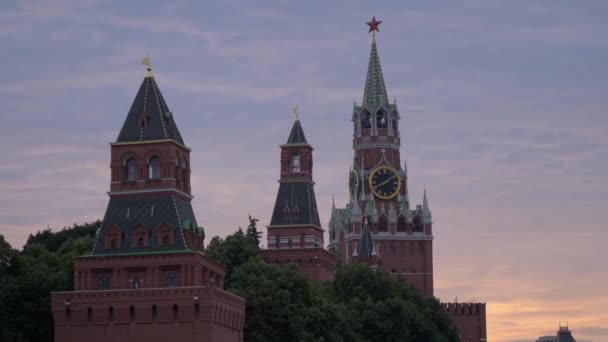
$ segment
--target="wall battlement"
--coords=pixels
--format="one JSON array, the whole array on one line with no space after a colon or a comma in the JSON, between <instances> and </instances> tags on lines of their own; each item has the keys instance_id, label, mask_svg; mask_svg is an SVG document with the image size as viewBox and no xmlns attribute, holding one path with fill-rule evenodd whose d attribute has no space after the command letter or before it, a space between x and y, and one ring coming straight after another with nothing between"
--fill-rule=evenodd
<instances>
[{"instance_id":1,"label":"wall battlement","mask_svg":"<svg viewBox=\"0 0 608 342\"><path fill-rule=\"evenodd\" d=\"M450 317L455 326L457 326L462 342L475 341L487 341L486 322L486 303L441 303L442 307Z\"/></svg>"}]
</instances>

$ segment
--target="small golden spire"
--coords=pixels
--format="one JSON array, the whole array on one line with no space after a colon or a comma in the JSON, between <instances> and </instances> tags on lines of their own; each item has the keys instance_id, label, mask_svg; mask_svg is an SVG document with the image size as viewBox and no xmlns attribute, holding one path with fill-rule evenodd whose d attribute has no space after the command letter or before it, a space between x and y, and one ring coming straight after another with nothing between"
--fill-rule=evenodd
<instances>
[{"instance_id":1,"label":"small golden spire","mask_svg":"<svg viewBox=\"0 0 608 342\"><path fill-rule=\"evenodd\" d=\"M295 118L298 122L299 120L299 110L298 105L296 105L293 110L293 113L295 114Z\"/></svg>"},{"instance_id":2,"label":"small golden spire","mask_svg":"<svg viewBox=\"0 0 608 342\"><path fill-rule=\"evenodd\" d=\"M142 59L141 65L142 64L147 66L147 71L145 77L152 77L152 71L150 61L150 55L148 52L148 55Z\"/></svg>"}]
</instances>

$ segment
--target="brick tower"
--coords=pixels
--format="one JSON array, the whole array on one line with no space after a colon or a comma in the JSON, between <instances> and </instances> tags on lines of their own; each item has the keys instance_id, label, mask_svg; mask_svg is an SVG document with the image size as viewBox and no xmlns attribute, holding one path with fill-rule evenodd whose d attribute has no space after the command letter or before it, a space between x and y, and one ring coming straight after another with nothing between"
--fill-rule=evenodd
<instances>
[{"instance_id":1,"label":"brick tower","mask_svg":"<svg viewBox=\"0 0 608 342\"><path fill-rule=\"evenodd\" d=\"M307 141L295 107L296 118L286 143L280 146L281 150L279 188L270 224L267 228L267 243L268 249L262 251L262 255L267 262L276 264L287 263L295 263L300 271L313 281L319 281L332 279L335 271L335 255L324 249L324 231L321 227L314 190L312 147Z\"/></svg>"},{"instance_id":2,"label":"brick tower","mask_svg":"<svg viewBox=\"0 0 608 342\"><path fill-rule=\"evenodd\" d=\"M378 268L394 275L402 275L409 283L414 284L424 295L433 296L432 219L425 191L422 205L417 205L414 209L410 207L405 161L401 164L400 150L401 142L399 124L401 117L395 102L389 103L378 53L375 36L379 23L375 18L368 24L372 33L371 49L362 104L355 103L352 115L354 156L349 176L349 201L345 208L337 209L333 206L329 225L330 248L343 263L363 262L368 263L372 262Z\"/></svg>"},{"instance_id":3,"label":"brick tower","mask_svg":"<svg viewBox=\"0 0 608 342\"><path fill-rule=\"evenodd\" d=\"M223 290L224 267L203 254L204 230L198 224L191 205L190 174L190 150L183 141L173 116L166 103L151 72L148 59L144 59L148 69L116 141L111 144L111 180L108 204L102 225L97 231L92 254L76 258L74 264L74 291L52 293L52 307L55 324L55 341L165 341L169 339L196 341L241 341L244 318L244 300Z\"/></svg>"}]
</instances>

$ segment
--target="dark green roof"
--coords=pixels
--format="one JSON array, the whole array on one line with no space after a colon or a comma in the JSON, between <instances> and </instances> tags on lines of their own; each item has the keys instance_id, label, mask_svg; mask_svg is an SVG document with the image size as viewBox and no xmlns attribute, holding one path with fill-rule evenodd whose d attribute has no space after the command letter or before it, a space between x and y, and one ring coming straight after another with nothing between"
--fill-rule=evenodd
<instances>
[{"instance_id":1,"label":"dark green roof","mask_svg":"<svg viewBox=\"0 0 608 342\"><path fill-rule=\"evenodd\" d=\"M368 67L363 100L363 106L367 108L370 112L374 112L379 107L388 105L388 99L384 80L377 49L375 38L373 38L372 43Z\"/></svg>"},{"instance_id":2,"label":"dark green roof","mask_svg":"<svg viewBox=\"0 0 608 342\"><path fill-rule=\"evenodd\" d=\"M372 256L373 248L373 240L367 219L363 226L363 228L359 248L358 255L359 261L367 261L371 260Z\"/></svg>"},{"instance_id":3,"label":"dark green roof","mask_svg":"<svg viewBox=\"0 0 608 342\"><path fill-rule=\"evenodd\" d=\"M556 337L555 342L576 342L576 341L573 337L570 330L566 327L560 327L560 328Z\"/></svg>"},{"instance_id":4,"label":"dark green roof","mask_svg":"<svg viewBox=\"0 0 608 342\"><path fill-rule=\"evenodd\" d=\"M271 221L271 226L308 225L314 225L320 227L320 222L313 185L312 181L284 181L280 183ZM295 214L299 212L299 216Z\"/></svg>"},{"instance_id":5,"label":"dark green roof","mask_svg":"<svg viewBox=\"0 0 608 342\"><path fill-rule=\"evenodd\" d=\"M161 251L171 251L189 249L184 240L182 229L194 229L196 234L203 235L202 228L198 227L194 213L190 203L172 195L165 195L156 197L120 198L110 198L101 228L96 237L93 254L108 254L135 253ZM137 225L141 225L150 230L148 246L143 248L133 248L131 241L131 232ZM172 228L174 232L174 245L169 248L160 246L156 240L156 231L165 224ZM120 248L109 250L105 249L105 232L112 227L116 227L122 232L122 242Z\"/></svg>"},{"instance_id":6,"label":"dark green roof","mask_svg":"<svg viewBox=\"0 0 608 342\"><path fill-rule=\"evenodd\" d=\"M145 77L139 89L125 120L116 142L128 142L158 140L172 139L181 144L185 145L175 122L173 115L169 109L159 89L154 77ZM145 128L141 127L141 120L143 114L148 123Z\"/></svg>"},{"instance_id":7,"label":"dark green roof","mask_svg":"<svg viewBox=\"0 0 608 342\"><path fill-rule=\"evenodd\" d=\"M308 144L306 139L299 119L296 119L293 125L288 139L286 144Z\"/></svg>"}]
</instances>

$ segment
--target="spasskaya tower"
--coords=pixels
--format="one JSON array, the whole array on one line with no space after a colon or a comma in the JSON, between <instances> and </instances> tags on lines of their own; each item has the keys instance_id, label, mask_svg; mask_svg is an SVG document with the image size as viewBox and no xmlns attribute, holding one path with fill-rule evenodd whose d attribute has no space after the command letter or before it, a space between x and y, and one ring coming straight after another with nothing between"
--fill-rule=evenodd
<instances>
[{"instance_id":1,"label":"spasskaya tower","mask_svg":"<svg viewBox=\"0 0 608 342\"><path fill-rule=\"evenodd\" d=\"M400 149L401 141L399 122L402 117L395 102L389 103L377 48L375 34L381 21L374 19L368 23L372 36L371 49L362 104L354 103L352 115L354 155L348 180L349 200L345 208L337 209L333 206L329 225L330 235L330 248L343 263L364 263L395 275L402 275L408 283L415 285L424 295L433 296L432 227L431 214L425 192L422 205L410 206L407 171L405 160L401 163Z\"/></svg>"}]
</instances>

